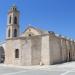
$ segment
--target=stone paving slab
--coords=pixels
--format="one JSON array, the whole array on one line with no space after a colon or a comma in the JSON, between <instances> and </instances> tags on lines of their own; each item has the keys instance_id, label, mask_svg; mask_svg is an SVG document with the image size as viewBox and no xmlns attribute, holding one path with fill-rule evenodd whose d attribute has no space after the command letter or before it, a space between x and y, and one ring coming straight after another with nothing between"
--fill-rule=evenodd
<instances>
[{"instance_id":1,"label":"stone paving slab","mask_svg":"<svg viewBox=\"0 0 75 75\"><path fill-rule=\"evenodd\" d=\"M60 75L65 72L60 71L62 72L55 71L51 71L39 70L35 70L37 71L32 71L19 73L13 75ZM11 75L12 75L12 74L11 73Z\"/></svg>"},{"instance_id":2,"label":"stone paving slab","mask_svg":"<svg viewBox=\"0 0 75 75\"><path fill-rule=\"evenodd\" d=\"M75 72L69 72L71 73L67 73L66 75L75 75Z\"/></svg>"},{"instance_id":3,"label":"stone paving slab","mask_svg":"<svg viewBox=\"0 0 75 75\"><path fill-rule=\"evenodd\" d=\"M0 67L0 75L10 73L16 72L23 71L23 69L13 68L4 67Z\"/></svg>"},{"instance_id":4,"label":"stone paving slab","mask_svg":"<svg viewBox=\"0 0 75 75\"><path fill-rule=\"evenodd\" d=\"M31 66L29 67L29 66L25 66L23 67L22 66L21 67L20 66L18 67L18 66L0 65L0 75L75 75L75 67L74 67L75 65L74 64L75 64L75 62L71 64L71 63L70 64L66 64L66 66L65 65L55 65L55 66ZM69 67L68 65L70 65ZM71 66L72 65L72 66ZM74 66L73 66L74 65Z\"/></svg>"}]
</instances>

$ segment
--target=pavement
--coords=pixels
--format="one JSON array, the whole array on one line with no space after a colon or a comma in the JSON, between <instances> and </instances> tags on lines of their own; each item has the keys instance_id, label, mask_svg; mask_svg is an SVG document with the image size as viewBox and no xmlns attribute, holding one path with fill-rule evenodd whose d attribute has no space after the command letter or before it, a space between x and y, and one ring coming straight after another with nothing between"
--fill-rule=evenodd
<instances>
[{"instance_id":1,"label":"pavement","mask_svg":"<svg viewBox=\"0 0 75 75\"><path fill-rule=\"evenodd\" d=\"M36 65L38 66L16 66L10 65L0 64L0 75L75 75L75 62L68 62L66 63L54 65L50 65L40 66Z\"/></svg>"}]
</instances>

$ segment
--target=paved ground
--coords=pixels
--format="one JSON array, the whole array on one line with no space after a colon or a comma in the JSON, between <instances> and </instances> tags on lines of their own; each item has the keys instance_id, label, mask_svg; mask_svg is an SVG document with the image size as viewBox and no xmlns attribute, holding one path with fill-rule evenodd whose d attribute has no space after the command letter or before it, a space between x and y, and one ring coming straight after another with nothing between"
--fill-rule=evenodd
<instances>
[{"instance_id":1,"label":"paved ground","mask_svg":"<svg viewBox=\"0 0 75 75\"><path fill-rule=\"evenodd\" d=\"M8 65L0 64L0 75L75 75L75 62L71 62L62 64L57 65L47 66L24 66L26 67L22 66L24 67L16 66Z\"/></svg>"}]
</instances>

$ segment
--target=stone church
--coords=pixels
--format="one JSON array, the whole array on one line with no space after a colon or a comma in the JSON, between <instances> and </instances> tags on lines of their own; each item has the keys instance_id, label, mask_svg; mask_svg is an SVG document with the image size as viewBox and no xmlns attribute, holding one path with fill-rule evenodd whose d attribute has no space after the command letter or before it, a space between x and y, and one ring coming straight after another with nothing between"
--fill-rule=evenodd
<instances>
[{"instance_id":1,"label":"stone church","mask_svg":"<svg viewBox=\"0 0 75 75\"><path fill-rule=\"evenodd\" d=\"M7 30L6 33L6 40L5 42L0 44L0 62L6 64L21 65L21 66L30 65L49 65L61 63L65 62L74 61L75 59L75 41L66 37L65 37L61 35L59 35L51 31L45 31L38 28L32 26L28 26L23 33L20 34L19 27L20 27L19 24L19 17L20 13L17 8L16 6L12 6L8 13L7 25L6 30Z\"/></svg>"}]
</instances>

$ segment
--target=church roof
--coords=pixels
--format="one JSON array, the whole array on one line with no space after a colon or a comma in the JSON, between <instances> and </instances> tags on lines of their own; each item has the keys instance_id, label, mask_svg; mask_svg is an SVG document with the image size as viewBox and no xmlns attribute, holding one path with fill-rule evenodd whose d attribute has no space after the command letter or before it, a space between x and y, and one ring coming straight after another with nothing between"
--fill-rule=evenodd
<instances>
[{"instance_id":1,"label":"church roof","mask_svg":"<svg viewBox=\"0 0 75 75\"><path fill-rule=\"evenodd\" d=\"M35 30L31 32L36 35L48 34L48 31L45 31L35 27L28 25L28 27L23 31L25 32L22 32L20 36L24 35L27 31L27 30L31 29ZM37 32L37 33L36 34L36 32Z\"/></svg>"},{"instance_id":2,"label":"church roof","mask_svg":"<svg viewBox=\"0 0 75 75\"><path fill-rule=\"evenodd\" d=\"M34 29L40 33L43 34L48 33L48 31L42 30L40 28L32 27L34 26L29 26L25 29L24 33L27 29L31 28Z\"/></svg>"}]
</instances>

